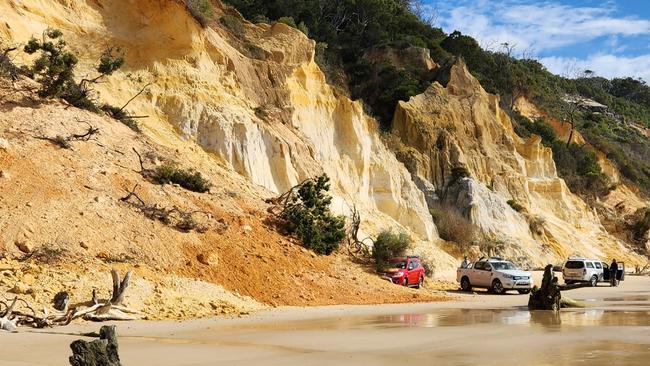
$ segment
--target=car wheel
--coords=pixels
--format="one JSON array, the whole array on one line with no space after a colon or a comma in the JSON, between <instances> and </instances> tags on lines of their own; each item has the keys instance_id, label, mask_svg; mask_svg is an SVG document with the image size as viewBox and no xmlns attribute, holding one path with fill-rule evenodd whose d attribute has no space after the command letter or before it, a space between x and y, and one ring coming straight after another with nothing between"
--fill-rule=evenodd
<instances>
[{"instance_id":1,"label":"car wheel","mask_svg":"<svg viewBox=\"0 0 650 366\"><path fill-rule=\"evenodd\" d=\"M519 294L526 294L530 293L530 289L522 289L518 290Z\"/></svg>"},{"instance_id":2,"label":"car wheel","mask_svg":"<svg viewBox=\"0 0 650 366\"><path fill-rule=\"evenodd\" d=\"M467 277L463 277L461 280L460 285L462 291L471 291L472 288L469 280Z\"/></svg>"},{"instance_id":3,"label":"car wheel","mask_svg":"<svg viewBox=\"0 0 650 366\"><path fill-rule=\"evenodd\" d=\"M598 282L598 277L595 275L591 277L590 282L590 283L592 287L596 287Z\"/></svg>"},{"instance_id":4,"label":"car wheel","mask_svg":"<svg viewBox=\"0 0 650 366\"><path fill-rule=\"evenodd\" d=\"M407 287L408 287L408 279L406 278L404 278L402 282L402 286Z\"/></svg>"},{"instance_id":5,"label":"car wheel","mask_svg":"<svg viewBox=\"0 0 650 366\"><path fill-rule=\"evenodd\" d=\"M423 286L424 278L425 277L420 277L419 281L416 288L419 289Z\"/></svg>"},{"instance_id":6,"label":"car wheel","mask_svg":"<svg viewBox=\"0 0 650 366\"><path fill-rule=\"evenodd\" d=\"M500 280L499 279L495 279L492 283L491 291L496 294L501 294L505 293L505 290Z\"/></svg>"}]
</instances>

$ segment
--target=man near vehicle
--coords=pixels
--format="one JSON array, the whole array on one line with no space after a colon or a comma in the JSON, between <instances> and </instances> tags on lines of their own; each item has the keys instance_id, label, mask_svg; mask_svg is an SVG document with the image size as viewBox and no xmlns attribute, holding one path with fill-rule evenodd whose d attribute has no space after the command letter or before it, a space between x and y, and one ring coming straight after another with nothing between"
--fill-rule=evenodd
<instances>
[{"instance_id":1,"label":"man near vehicle","mask_svg":"<svg viewBox=\"0 0 650 366\"><path fill-rule=\"evenodd\" d=\"M467 256L465 256L463 262L461 264L460 268L468 268L470 264L470 261L469 261Z\"/></svg>"},{"instance_id":2,"label":"man near vehicle","mask_svg":"<svg viewBox=\"0 0 650 366\"><path fill-rule=\"evenodd\" d=\"M613 259L612 263L610 265L610 285L613 286L617 286L618 284L617 276L618 270L618 265L616 259Z\"/></svg>"}]
</instances>

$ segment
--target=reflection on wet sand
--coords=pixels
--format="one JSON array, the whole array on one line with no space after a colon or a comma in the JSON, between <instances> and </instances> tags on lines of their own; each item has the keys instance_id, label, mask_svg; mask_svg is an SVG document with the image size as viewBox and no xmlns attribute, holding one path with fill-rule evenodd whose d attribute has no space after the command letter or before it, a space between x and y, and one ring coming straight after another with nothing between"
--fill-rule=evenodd
<instances>
[{"instance_id":1,"label":"reflection on wet sand","mask_svg":"<svg viewBox=\"0 0 650 366\"><path fill-rule=\"evenodd\" d=\"M426 313L347 317L251 325L233 327L229 329L268 330L309 330L313 329L324 330L384 329L401 328L425 328L492 324L548 327L552 329L575 326L650 326L650 311L619 311L596 309L565 310L561 312L545 311L531 311L520 309L443 309ZM223 331L229 328L218 328Z\"/></svg>"}]
</instances>

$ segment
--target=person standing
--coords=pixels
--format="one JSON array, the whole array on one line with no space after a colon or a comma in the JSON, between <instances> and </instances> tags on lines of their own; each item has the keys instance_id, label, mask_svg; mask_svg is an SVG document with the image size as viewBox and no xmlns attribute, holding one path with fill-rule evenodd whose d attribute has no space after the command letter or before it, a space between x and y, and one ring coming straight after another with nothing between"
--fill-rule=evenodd
<instances>
[{"instance_id":1,"label":"person standing","mask_svg":"<svg viewBox=\"0 0 650 366\"><path fill-rule=\"evenodd\" d=\"M461 264L461 268L468 268L470 264L470 261L469 261L467 256L465 256L463 262Z\"/></svg>"},{"instance_id":2,"label":"person standing","mask_svg":"<svg viewBox=\"0 0 650 366\"><path fill-rule=\"evenodd\" d=\"M618 284L617 276L618 272L618 264L615 258L612 262L610 265L610 285L613 286L617 286Z\"/></svg>"}]
</instances>

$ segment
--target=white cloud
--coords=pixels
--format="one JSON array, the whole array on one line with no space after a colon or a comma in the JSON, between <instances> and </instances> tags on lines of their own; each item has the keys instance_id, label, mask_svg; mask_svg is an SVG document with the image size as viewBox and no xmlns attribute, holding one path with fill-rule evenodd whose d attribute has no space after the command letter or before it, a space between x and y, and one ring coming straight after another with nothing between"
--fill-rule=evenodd
<instances>
[{"instance_id":1,"label":"white cloud","mask_svg":"<svg viewBox=\"0 0 650 366\"><path fill-rule=\"evenodd\" d=\"M515 44L520 51L533 47L539 52L581 43L602 37L621 36L641 36L650 34L650 20L628 17L617 16L611 3L606 3L598 7L578 7L561 4L557 2L524 2L520 0L492 1L470 0L463 0L455 2L441 1L435 5L440 13L439 22L443 29L449 32L459 30L476 38L481 44L496 44L504 42Z\"/></svg>"},{"instance_id":2,"label":"white cloud","mask_svg":"<svg viewBox=\"0 0 650 366\"><path fill-rule=\"evenodd\" d=\"M515 55L519 55L523 52L551 55L561 49L565 51L571 47L582 48L586 42L598 40L601 46L585 59L566 57L541 57L540 61L552 72L563 75L574 76L576 72L588 69L595 71L597 75L607 77L634 76L650 81L650 55L623 55L627 48L626 37L650 36L650 20L618 15L614 1L603 2L598 6L589 7L565 5L556 0L548 1L522 0L488 1L482 0L459 0L454 2L442 1L431 1L439 13L438 24L447 32L458 30L477 39L482 46L493 49L505 42L516 46Z\"/></svg>"},{"instance_id":3,"label":"white cloud","mask_svg":"<svg viewBox=\"0 0 650 366\"><path fill-rule=\"evenodd\" d=\"M599 76L608 78L629 76L634 77L639 77L650 82L650 54L638 56L619 56L611 54L596 54L583 59L559 57L544 57L539 60L552 72L561 75L572 77L576 76L576 73L587 69L592 70Z\"/></svg>"}]
</instances>

